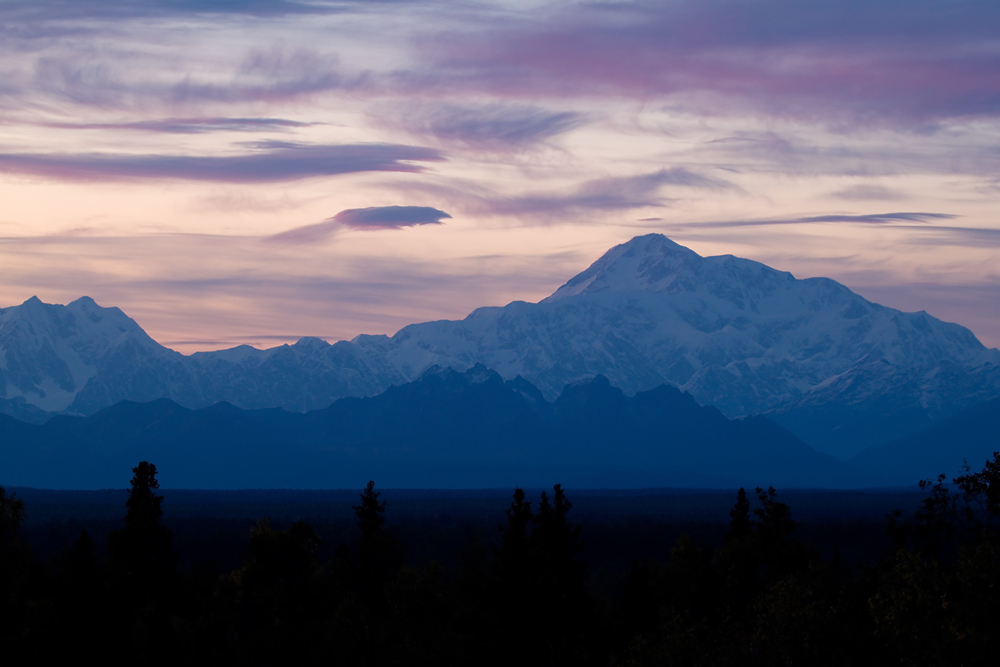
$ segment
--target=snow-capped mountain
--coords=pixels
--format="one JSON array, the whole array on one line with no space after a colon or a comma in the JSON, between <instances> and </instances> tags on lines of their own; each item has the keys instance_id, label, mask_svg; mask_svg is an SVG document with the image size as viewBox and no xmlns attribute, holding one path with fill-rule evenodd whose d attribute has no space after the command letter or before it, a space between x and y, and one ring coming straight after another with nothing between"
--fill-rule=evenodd
<instances>
[{"instance_id":1,"label":"snow-capped mountain","mask_svg":"<svg viewBox=\"0 0 1000 667\"><path fill-rule=\"evenodd\" d=\"M905 313L871 303L832 279L800 279L753 261L730 256L703 257L661 235L651 234L620 244L540 303L514 302L503 307L479 308L462 321L440 321L409 325L392 336L363 336L331 345L314 337L266 351L243 347L185 357L159 346L117 309L102 309L86 298L64 306L47 306L35 300L0 312L0 378L4 379L7 404L90 414L121 399L144 400L166 396L188 407L201 407L223 400L245 408L278 407L299 411L322 408L341 396L377 394L391 386L414 380L432 364L463 371L479 362L508 379L521 374L551 400L570 382L600 374L631 395L666 383L680 388L731 417L768 412L811 445L846 456L881 438L879 427L892 438L1000 394L1000 351L985 348L968 329L919 313Z\"/></svg>"},{"instance_id":2,"label":"snow-capped mountain","mask_svg":"<svg viewBox=\"0 0 1000 667\"><path fill-rule=\"evenodd\" d=\"M102 308L88 297L83 297L65 306L45 304L34 296L19 306L0 310L0 409L16 416L37 415L41 411L87 412L90 405L96 410L126 398L140 396L146 400L162 395L164 381L181 386L188 381L185 356L157 344L136 323L117 308Z\"/></svg>"}]
</instances>

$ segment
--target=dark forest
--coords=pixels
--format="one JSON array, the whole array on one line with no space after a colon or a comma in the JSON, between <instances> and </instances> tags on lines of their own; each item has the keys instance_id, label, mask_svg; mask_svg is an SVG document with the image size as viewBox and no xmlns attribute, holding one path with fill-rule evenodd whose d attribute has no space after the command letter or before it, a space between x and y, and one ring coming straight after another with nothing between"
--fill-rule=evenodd
<instances>
[{"instance_id":1,"label":"dark forest","mask_svg":"<svg viewBox=\"0 0 1000 667\"><path fill-rule=\"evenodd\" d=\"M5 658L74 659L90 654L118 663L155 664L193 663L400 665L865 665L994 665L1000 639L1000 459L996 453L982 470L920 483L924 494L884 518L835 529L797 520L795 510L775 488L733 491L726 525L694 520L671 528L650 521L607 527L578 520L566 491L559 485L541 493L515 489L490 519L457 534L415 521L392 524L392 508L372 481L354 498L349 525L338 531L302 520L238 522L243 540L217 526L195 530L190 522L168 527L154 464L142 461L135 468L120 520L103 532L98 521L57 547L25 534L25 519L32 507L16 494L0 489L0 642Z\"/></svg>"}]
</instances>

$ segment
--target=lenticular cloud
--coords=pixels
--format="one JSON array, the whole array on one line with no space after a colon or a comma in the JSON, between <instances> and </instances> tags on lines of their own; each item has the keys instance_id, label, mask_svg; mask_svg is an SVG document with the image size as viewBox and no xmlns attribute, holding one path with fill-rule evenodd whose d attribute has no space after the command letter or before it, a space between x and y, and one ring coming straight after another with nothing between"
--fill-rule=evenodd
<instances>
[{"instance_id":1,"label":"lenticular cloud","mask_svg":"<svg viewBox=\"0 0 1000 667\"><path fill-rule=\"evenodd\" d=\"M431 224L442 224L442 220L452 218L448 213L431 207L415 206L385 206L343 210L334 216L333 220L347 226L359 229L389 229Z\"/></svg>"}]
</instances>

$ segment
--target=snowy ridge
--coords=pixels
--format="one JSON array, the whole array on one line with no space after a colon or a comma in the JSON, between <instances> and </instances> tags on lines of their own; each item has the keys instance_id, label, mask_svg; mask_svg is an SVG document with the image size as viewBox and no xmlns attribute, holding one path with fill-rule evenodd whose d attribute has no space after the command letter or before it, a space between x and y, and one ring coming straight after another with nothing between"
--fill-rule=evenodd
<instances>
[{"instance_id":1,"label":"snowy ridge","mask_svg":"<svg viewBox=\"0 0 1000 667\"><path fill-rule=\"evenodd\" d=\"M551 400L569 383L600 374L630 395L666 383L690 392L702 405L715 405L728 417L808 409L812 406L886 404L882 411L919 411L923 419L938 419L1000 394L1000 351L985 348L967 328L920 313L905 313L870 302L836 282L825 278L800 279L757 262L728 255L704 258L661 235L650 234L615 247L543 301L477 309L463 320L407 325L393 336L362 336L332 345L314 337L263 351L245 346L186 357L158 345L118 309L101 308L85 297L66 306L48 306L34 299L0 312L0 410L14 413L13 404L87 415L125 398L140 401L166 397L191 408L226 401L243 408L281 407L298 411L323 408L342 396L368 396L416 379L432 365L464 371L480 363L509 379L522 375Z\"/></svg>"},{"instance_id":2,"label":"snowy ridge","mask_svg":"<svg viewBox=\"0 0 1000 667\"><path fill-rule=\"evenodd\" d=\"M68 408L81 390L98 374L107 360L132 345L154 356L181 356L157 344L132 320L117 308L101 308L90 297L83 297L65 306L44 304L35 296L19 306L0 310L0 385L3 389L2 397L14 401L22 401L48 411L62 411Z\"/></svg>"}]
</instances>

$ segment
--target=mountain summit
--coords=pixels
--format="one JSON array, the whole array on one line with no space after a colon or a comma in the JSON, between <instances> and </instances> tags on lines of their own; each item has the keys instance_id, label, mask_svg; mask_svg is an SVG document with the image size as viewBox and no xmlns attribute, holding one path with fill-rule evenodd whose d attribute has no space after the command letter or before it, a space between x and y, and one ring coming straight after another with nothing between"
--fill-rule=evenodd
<instances>
[{"instance_id":1,"label":"mountain summit","mask_svg":"<svg viewBox=\"0 0 1000 667\"><path fill-rule=\"evenodd\" d=\"M224 400L243 408L281 407L297 411L323 408L342 396L369 396L415 379L433 365L463 371L480 363L509 379L521 375L552 401L570 383L601 374L629 396L667 383L690 393L700 404L718 407L728 418L767 413L815 448L846 457L867 446L884 443L1000 394L1000 351L985 348L968 329L921 313L905 313L869 302L837 282L823 278L800 279L757 262L730 256L703 257L657 233L616 246L542 302L480 308L462 320L407 325L393 336L363 336L331 345L313 338L262 351L246 347L185 357L159 346L136 327L115 335L104 323L125 315L81 299L66 307L30 302L0 311L0 346L7 360L0 370L6 393L0 400L0 409L14 414L31 408L89 414L123 399L144 400L166 397L193 409ZM14 324L40 308L49 313L35 327L38 344Z\"/></svg>"},{"instance_id":2,"label":"mountain summit","mask_svg":"<svg viewBox=\"0 0 1000 667\"><path fill-rule=\"evenodd\" d=\"M612 248L586 270L574 277L550 296L539 303L547 303L582 294L591 294L603 291L619 291L635 289L661 293L674 293L683 287L683 279L700 271L702 258L692 251L659 234L649 234Z\"/></svg>"}]
</instances>

